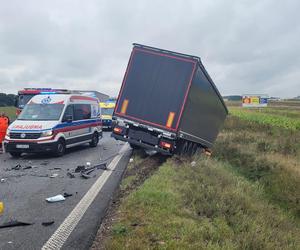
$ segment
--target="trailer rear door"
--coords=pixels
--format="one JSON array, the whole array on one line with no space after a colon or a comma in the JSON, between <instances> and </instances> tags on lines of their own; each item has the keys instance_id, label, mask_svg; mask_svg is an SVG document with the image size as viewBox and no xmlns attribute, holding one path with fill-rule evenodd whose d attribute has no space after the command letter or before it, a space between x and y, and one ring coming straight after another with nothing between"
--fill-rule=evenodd
<instances>
[{"instance_id":1,"label":"trailer rear door","mask_svg":"<svg viewBox=\"0 0 300 250\"><path fill-rule=\"evenodd\" d=\"M196 59L178 56L166 52L154 51L144 48L134 47L128 65L123 81L115 110L115 115L123 117L137 122L172 131L177 131L180 119L197 63Z\"/></svg>"}]
</instances>

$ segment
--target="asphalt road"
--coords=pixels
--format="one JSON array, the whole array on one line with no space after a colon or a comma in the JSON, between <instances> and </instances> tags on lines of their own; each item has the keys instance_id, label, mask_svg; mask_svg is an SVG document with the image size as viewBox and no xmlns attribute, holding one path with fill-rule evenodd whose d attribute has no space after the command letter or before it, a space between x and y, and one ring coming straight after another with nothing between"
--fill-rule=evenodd
<instances>
[{"instance_id":1,"label":"asphalt road","mask_svg":"<svg viewBox=\"0 0 300 250\"><path fill-rule=\"evenodd\" d=\"M69 150L65 156L58 158L42 155L26 155L19 159L13 159L7 154L0 154L0 179L5 179L0 182L0 201L4 201L5 209L4 214L0 216L0 225L13 220L17 220L23 222L34 223L33 225L7 228L0 228L0 250L13 249L53 249L62 246L61 249L88 249L92 242L106 210L114 191L118 185L131 153L130 148L126 145L110 138L109 133L105 133L97 148L91 148L87 145L80 146ZM91 173L92 178L86 179L82 178L79 173L75 173L75 178L70 178L66 172L73 172L78 165L86 165L86 162L91 162L91 166L104 161L107 162L110 170L104 170L98 169ZM54 203L48 203L45 198L65 193L73 194L64 201ZM41 223L55 220L54 224L44 227ZM23 167L19 170L10 170L18 164ZM58 174L54 179L49 177L53 175ZM22 169L27 166L33 167L28 169Z\"/></svg>"}]
</instances>

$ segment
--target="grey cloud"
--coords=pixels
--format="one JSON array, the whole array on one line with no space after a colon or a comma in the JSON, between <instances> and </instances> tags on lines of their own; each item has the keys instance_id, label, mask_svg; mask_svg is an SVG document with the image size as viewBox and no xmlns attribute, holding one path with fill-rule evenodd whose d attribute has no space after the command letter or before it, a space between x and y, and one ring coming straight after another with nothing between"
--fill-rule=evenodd
<instances>
[{"instance_id":1,"label":"grey cloud","mask_svg":"<svg viewBox=\"0 0 300 250\"><path fill-rule=\"evenodd\" d=\"M3 2L0 11L0 89L5 92L15 92L22 87L57 87L83 89L95 89L113 95L118 93L130 53L132 43L136 42L200 56L207 69L219 88L222 94L240 94L248 92L260 93L264 92L271 95L292 96L299 95L300 77L298 70L300 63L300 22L298 13L300 2L293 0L281 2L268 0L260 1L227 1L223 0L211 1L184 1L176 0L160 1L156 0L150 1L142 0L128 1L66 0L40 1L36 0L20 1Z\"/></svg>"}]
</instances>

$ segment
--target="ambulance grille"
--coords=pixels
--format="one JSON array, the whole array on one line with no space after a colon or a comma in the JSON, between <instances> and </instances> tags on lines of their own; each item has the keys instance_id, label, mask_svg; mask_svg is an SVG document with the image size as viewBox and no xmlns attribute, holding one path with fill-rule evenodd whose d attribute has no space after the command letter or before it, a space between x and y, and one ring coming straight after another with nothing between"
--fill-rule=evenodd
<instances>
[{"instance_id":1,"label":"ambulance grille","mask_svg":"<svg viewBox=\"0 0 300 250\"><path fill-rule=\"evenodd\" d=\"M19 133L11 132L10 134L10 138L13 139L36 139L40 138L41 134L42 133Z\"/></svg>"}]
</instances>

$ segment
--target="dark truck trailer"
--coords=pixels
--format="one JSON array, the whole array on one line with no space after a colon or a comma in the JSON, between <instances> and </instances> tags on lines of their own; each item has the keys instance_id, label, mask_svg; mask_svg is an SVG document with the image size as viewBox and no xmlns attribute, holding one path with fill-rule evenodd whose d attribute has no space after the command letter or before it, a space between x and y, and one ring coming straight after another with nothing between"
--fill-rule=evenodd
<instances>
[{"instance_id":1,"label":"dark truck trailer","mask_svg":"<svg viewBox=\"0 0 300 250\"><path fill-rule=\"evenodd\" d=\"M116 121L116 125L111 136L119 140L128 142L134 147L141 147L158 151L164 154L170 154L177 153L182 154L195 152L199 146L207 149L211 148L224 121L228 113L227 109L220 94L215 85L203 66L199 57L188 55L137 44L132 44L134 45L125 74L119 94L114 112L114 118Z\"/></svg>"}]
</instances>

